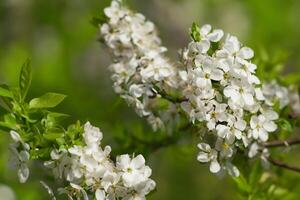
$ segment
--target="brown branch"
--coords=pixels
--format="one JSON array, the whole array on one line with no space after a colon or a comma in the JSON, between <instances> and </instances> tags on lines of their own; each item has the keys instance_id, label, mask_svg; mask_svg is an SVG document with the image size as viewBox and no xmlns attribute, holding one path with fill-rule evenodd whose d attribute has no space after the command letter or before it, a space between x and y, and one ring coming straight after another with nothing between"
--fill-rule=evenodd
<instances>
[{"instance_id":1,"label":"brown branch","mask_svg":"<svg viewBox=\"0 0 300 200\"><path fill-rule=\"evenodd\" d=\"M272 164L278 167L279 167L290 170L295 172L299 172L300 174L300 167L290 165L281 161L273 159L274 158L268 157L267 156L267 160Z\"/></svg>"},{"instance_id":2,"label":"brown branch","mask_svg":"<svg viewBox=\"0 0 300 200\"><path fill-rule=\"evenodd\" d=\"M268 142L264 144L264 147L269 148L280 147L284 147L293 145L297 145L300 144L300 138L291 138L284 141L278 140Z\"/></svg>"}]
</instances>

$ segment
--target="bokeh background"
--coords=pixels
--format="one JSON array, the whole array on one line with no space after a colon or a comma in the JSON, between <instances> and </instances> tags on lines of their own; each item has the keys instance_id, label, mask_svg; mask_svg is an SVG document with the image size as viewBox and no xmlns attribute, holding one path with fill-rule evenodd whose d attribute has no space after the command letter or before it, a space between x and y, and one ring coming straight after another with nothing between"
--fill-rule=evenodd
<instances>
[{"instance_id":1,"label":"bokeh background","mask_svg":"<svg viewBox=\"0 0 300 200\"><path fill-rule=\"evenodd\" d=\"M114 138L117 134L141 132L146 135L155 133L151 132L150 127L142 120L113 92L110 79L110 74L107 67L111 61L110 57L104 47L98 42L99 36L97 28L91 25L90 21L94 16L98 16L103 7L109 4L109 0L53 0L49 1L33 0L0 0L0 82L12 85L17 85L19 69L26 58L31 58L34 70L32 86L29 97L39 96L46 92L59 92L69 95L66 100L58 109L73 116L66 122L73 122L78 119L84 122L88 120L102 128L106 144L118 145ZM177 50L186 46L189 39L188 30L193 21L203 24L209 23L226 31L238 36L243 43L255 50L257 57L267 60L272 64L285 63L283 73L300 71L300 0L128 0L132 8L141 12L156 23L159 29L164 45L169 48L169 57L177 59ZM196 160L197 150L195 146L184 144L161 149L150 155L147 160L153 171L153 177L157 182L157 191L148 198L153 200L212 199L235 199L234 184L230 179L217 177L209 173L207 166L200 165ZM34 166L28 183L22 184L18 183L16 172L7 168L7 161L9 157L7 146L8 136L4 133L0 134L0 200L9 199L9 195L21 200L49 199L45 191L38 182L45 177L38 163Z\"/></svg>"}]
</instances>

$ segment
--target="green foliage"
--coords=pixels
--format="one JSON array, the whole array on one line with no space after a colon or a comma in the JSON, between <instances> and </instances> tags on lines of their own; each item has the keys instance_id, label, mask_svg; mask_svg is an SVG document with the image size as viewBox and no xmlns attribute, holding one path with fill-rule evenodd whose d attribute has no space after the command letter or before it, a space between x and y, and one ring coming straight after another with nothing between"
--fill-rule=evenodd
<instances>
[{"instance_id":1,"label":"green foliage","mask_svg":"<svg viewBox=\"0 0 300 200\"><path fill-rule=\"evenodd\" d=\"M201 40L200 29L200 28L194 21L190 30L190 35L192 39L196 42L200 41Z\"/></svg>"},{"instance_id":2,"label":"green foliage","mask_svg":"<svg viewBox=\"0 0 300 200\"><path fill-rule=\"evenodd\" d=\"M61 120L69 116L62 113L52 112L46 109L57 107L65 98L65 95L56 93L47 93L41 97L32 99L29 103L25 101L25 98L30 86L31 80L31 68L28 60L23 66L20 73L19 88L15 89L10 89L7 87L1 87L1 94L2 101L6 103L0 105L3 107L8 107L8 113L4 114L2 120L0 123L0 127L3 131L8 132L11 130L17 131L21 136L25 143L29 144L31 148L31 159L45 160L49 158L51 150L55 147L59 149L62 149L75 144L79 145L82 141L82 134L83 130L79 122L74 125L70 125L66 131L61 124Z\"/></svg>"},{"instance_id":3,"label":"green foliage","mask_svg":"<svg viewBox=\"0 0 300 200\"><path fill-rule=\"evenodd\" d=\"M12 98L13 96L10 90L5 88L4 86L0 86L0 97L7 97Z\"/></svg>"},{"instance_id":4,"label":"green foliage","mask_svg":"<svg viewBox=\"0 0 300 200\"><path fill-rule=\"evenodd\" d=\"M21 69L21 71L19 79L20 97L23 102L25 99L31 84L32 78L32 69L30 64L30 60L28 59L23 65Z\"/></svg>"},{"instance_id":5,"label":"green foliage","mask_svg":"<svg viewBox=\"0 0 300 200\"><path fill-rule=\"evenodd\" d=\"M55 93L46 93L46 94L38 98L35 98L30 101L29 106L30 109L34 109L49 108L53 108L60 104L66 97L66 95Z\"/></svg>"}]
</instances>

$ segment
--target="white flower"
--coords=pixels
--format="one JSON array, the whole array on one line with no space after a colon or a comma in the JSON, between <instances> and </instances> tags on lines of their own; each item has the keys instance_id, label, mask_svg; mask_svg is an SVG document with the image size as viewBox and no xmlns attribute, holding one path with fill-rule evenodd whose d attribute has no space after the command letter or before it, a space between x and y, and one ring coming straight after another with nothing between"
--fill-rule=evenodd
<instances>
[{"instance_id":1,"label":"white flower","mask_svg":"<svg viewBox=\"0 0 300 200\"><path fill-rule=\"evenodd\" d=\"M87 193L81 186L73 183L70 183L71 187L78 191L79 193L78 194L81 194L79 197L79 195L77 196L79 200L80 198L81 195L82 195L83 198L83 200L89 200Z\"/></svg>"},{"instance_id":2,"label":"white flower","mask_svg":"<svg viewBox=\"0 0 300 200\"><path fill-rule=\"evenodd\" d=\"M200 32L201 40L207 40L212 42L216 42L220 41L224 34L222 30L221 29L217 29L213 30L212 29L211 25L207 24L205 25L204 25L200 28Z\"/></svg>"},{"instance_id":3,"label":"white flower","mask_svg":"<svg viewBox=\"0 0 300 200\"><path fill-rule=\"evenodd\" d=\"M227 117L226 112L227 104L220 104L216 102L214 104L214 108L206 114L207 126L209 130L212 130L216 128L216 123L218 122L222 122L226 121Z\"/></svg>"},{"instance_id":4,"label":"white flower","mask_svg":"<svg viewBox=\"0 0 300 200\"><path fill-rule=\"evenodd\" d=\"M272 121L275 120L276 120L278 116L274 113L276 112L267 112L258 116L252 116L250 122L251 129L250 132L249 132L254 139L259 139L264 142L268 140L268 133L276 131L277 127L277 125Z\"/></svg>"},{"instance_id":5,"label":"white flower","mask_svg":"<svg viewBox=\"0 0 300 200\"><path fill-rule=\"evenodd\" d=\"M198 152L197 160L200 162L207 163L205 162L210 162L210 171L213 173L217 173L219 172L221 168L219 163L218 162L217 157L218 159L218 154L216 150L212 149L211 148L209 144L201 143L197 145L200 150L199 154Z\"/></svg>"},{"instance_id":6,"label":"white flower","mask_svg":"<svg viewBox=\"0 0 300 200\"><path fill-rule=\"evenodd\" d=\"M103 135L99 128L95 127L93 127L88 121L84 126L84 131L85 131L83 135L86 143L88 145L99 145L103 137Z\"/></svg>"},{"instance_id":7,"label":"white flower","mask_svg":"<svg viewBox=\"0 0 300 200\"><path fill-rule=\"evenodd\" d=\"M143 79L143 80L147 81L148 80L154 79L156 81L161 81L165 78L171 75L172 72L168 66L161 65L164 63L151 63L148 67L141 70L141 75ZM162 60L160 61L157 62L163 62ZM158 60L154 60L156 61Z\"/></svg>"},{"instance_id":8,"label":"white flower","mask_svg":"<svg viewBox=\"0 0 300 200\"><path fill-rule=\"evenodd\" d=\"M233 102L238 104L243 107L245 105L246 105L250 106L254 104L253 90L252 89L250 86L242 82L236 82L231 85L225 88L224 91L224 95L232 100Z\"/></svg>"},{"instance_id":9,"label":"white flower","mask_svg":"<svg viewBox=\"0 0 300 200\"><path fill-rule=\"evenodd\" d=\"M215 81L219 81L223 79L223 72L219 69L218 69L211 65L211 63L206 63L202 66L202 70L197 70L198 73L196 73L197 78L196 81L197 86L201 88L211 87L212 85L211 80Z\"/></svg>"},{"instance_id":10,"label":"white flower","mask_svg":"<svg viewBox=\"0 0 300 200\"><path fill-rule=\"evenodd\" d=\"M231 63L233 64L235 60L240 63L244 61L244 60L248 60L252 58L254 55L254 54L253 50L247 47L242 47L241 49L241 45L237 38L237 37L229 35L226 39L224 45L222 49L216 52L216 56L220 58L226 59Z\"/></svg>"},{"instance_id":11,"label":"white flower","mask_svg":"<svg viewBox=\"0 0 300 200\"><path fill-rule=\"evenodd\" d=\"M234 150L232 146L231 147L232 143L229 143L228 140L224 140L224 139L220 137L218 138L217 139L215 149L219 151L220 153L220 157L225 158L231 158L233 156Z\"/></svg>"},{"instance_id":12,"label":"white flower","mask_svg":"<svg viewBox=\"0 0 300 200\"><path fill-rule=\"evenodd\" d=\"M29 177L29 171L28 164L30 159L30 155L29 152L30 148L28 144L24 142L23 141L21 137L18 133L14 131L10 131L11 138L13 139L14 143L10 145L10 149L13 154L14 155L10 158L11 160L10 164L15 168L18 168L17 172L19 180L21 183L25 183Z\"/></svg>"},{"instance_id":13,"label":"white flower","mask_svg":"<svg viewBox=\"0 0 300 200\"><path fill-rule=\"evenodd\" d=\"M144 94L143 85L140 85L135 84L131 85L129 89L129 93L134 97L138 98L142 96Z\"/></svg>"},{"instance_id":14,"label":"white flower","mask_svg":"<svg viewBox=\"0 0 300 200\"><path fill-rule=\"evenodd\" d=\"M116 24L120 18L125 17L123 16L127 13L125 11L120 8L120 3L117 1L112 1L111 6L109 7L104 9L104 12L107 17L110 18L112 24Z\"/></svg>"},{"instance_id":15,"label":"white flower","mask_svg":"<svg viewBox=\"0 0 300 200\"><path fill-rule=\"evenodd\" d=\"M138 155L138 156L132 159L130 158L128 154L124 155L122 155L117 157L117 168L123 172L122 175L122 179L126 187L131 187L135 186L144 181L148 179L148 177L152 174L151 169L147 166L145 166L145 160L143 156L142 155Z\"/></svg>"}]
</instances>

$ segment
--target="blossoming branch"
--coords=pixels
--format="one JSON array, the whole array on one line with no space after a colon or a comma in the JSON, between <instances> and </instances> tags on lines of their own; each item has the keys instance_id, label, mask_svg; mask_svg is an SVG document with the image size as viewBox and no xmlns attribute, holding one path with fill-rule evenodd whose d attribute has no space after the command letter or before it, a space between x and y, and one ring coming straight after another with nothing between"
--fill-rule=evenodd
<instances>
[{"instance_id":1,"label":"blossoming branch","mask_svg":"<svg viewBox=\"0 0 300 200\"><path fill-rule=\"evenodd\" d=\"M233 163L234 155L242 151L250 158L261 157L262 161L267 165L270 153L264 145L274 133L279 131L278 123L282 117L278 114L288 106L292 114L299 115L300 103L298 92L292 88L287 88L279 85L276 81L266 82L259 79L256 74L257 67L251 60L254 56L254 51L250 48L242 45L238 38L232 35L224 33L222 29L213 29L211 25L205 25L200 28L195 22L191 29L191 35L192 41L181 51L179 63L172 62L163 54L168 50L161 45L161 41L157 34L154 24L146 19L142 14L131 11L121 1L113 0L110 7L104 10L107 20L100 27L101 36L113 56L114 63L110 67L115 91L131 105L141 117L146 117L153 129L163 128L172 121L176 121L183 112L190 122L190 126L199 127L206 127L205 131L199 128L200 135L198 147L200 151L197 158L200 163L210 162L210 171L214 173L221 173L226 170L231 176L239 176L240 172ZM161 109L158 105L161 99L167 100L167 109Z\"/></svg>"},{"instance_id":2,"label":"blossoming branch","mask_svg":"<svg viewBox=\"0 0 300 200\"><path fill-rule=\"evenodd\" d=\"M0 122L1 128L10 133L12 140L10 147L12 154L10 164L17 169L18 176L21 183L25 183L29 177L30 172L29 167L30 162L35 160L43 163L46 169L52 169L52 174L57 180L57 185L60 182L65 183L54 192L43 180L41 183L46 188L54 200L56 195L67 195L71 200L74 197L85 200L92 199L102 200L113 199L142 199L154 189L157 184L150 177L152 173L151 168L145 165L145 160L142 155L132 156L125 154L117 156L114 161L110 156L111 147L107 146L103 147L102 142L103 134L99 128L93 126L88 122L82 125L78 122L65 129L59 121L68 115L49 111L48 109L53 108L60 104L65 97L65 95L54 93L48 93L38 98L35 98L27 102L26 97L31 81L31 68L28 60L22 68L19 87L13 88L6 86L0 86L1 106L7 110L7 114L3 116L4 121Z\"/></svg>"}]
</instances>

